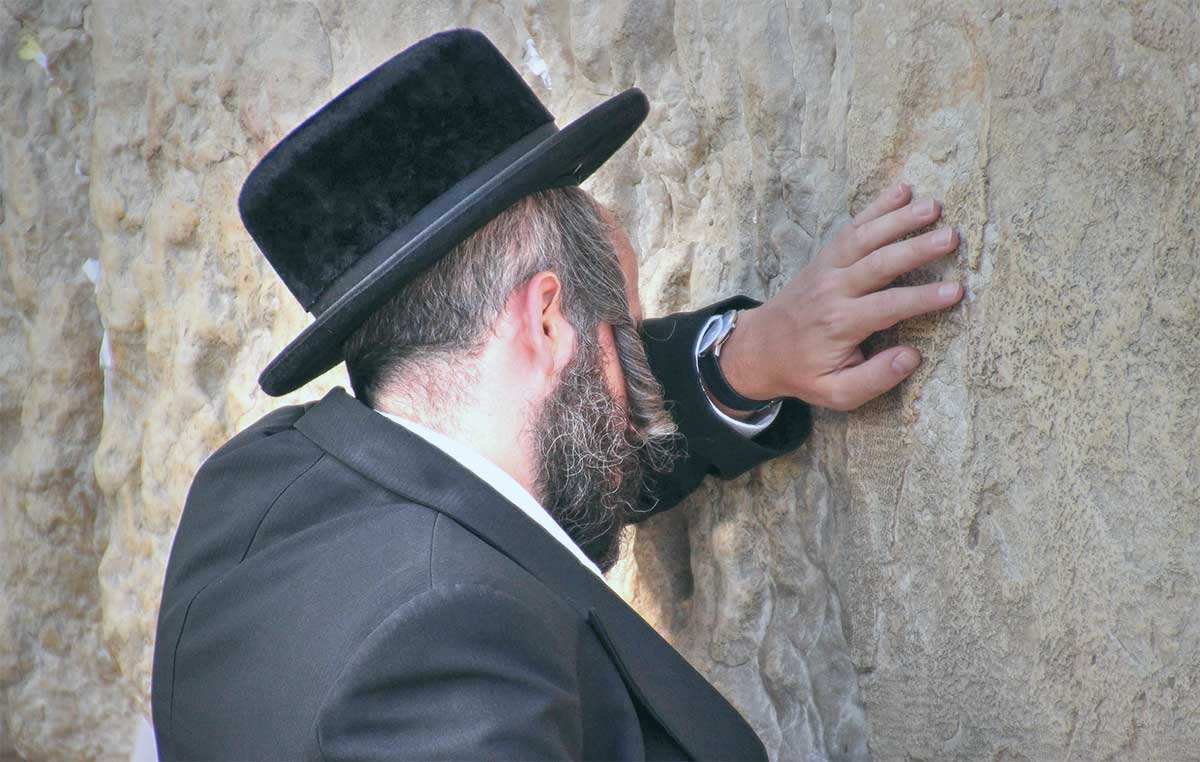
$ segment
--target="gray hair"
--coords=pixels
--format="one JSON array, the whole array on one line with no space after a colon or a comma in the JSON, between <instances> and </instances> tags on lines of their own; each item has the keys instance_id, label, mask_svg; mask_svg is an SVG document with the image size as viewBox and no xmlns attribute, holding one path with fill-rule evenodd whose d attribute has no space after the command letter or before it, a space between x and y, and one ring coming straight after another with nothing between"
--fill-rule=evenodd
<instances>
[{"instance_id":1,"label":"gray hair","mask_svg":"<svg viewBox=\"0 0 1200 762\"><path fill-rule=\"evenodd\" d=\"M656 450L668 446L678 431L663 406L661 385L651 373L627 297L624 278L608 225L594 199L577 185L531 193L506 209L407 284L372 315L344 344L344 356L356 396L372 407L382 396L399 395L427 407L458 397L479 380L473 376L470 359L479 355L511 292L539 271L553 271L560 277L564 314L583 342L591 341L599 321L611 324L618 357L625 376L630 420L642 444Z\"/></svg>"}]
</instances>

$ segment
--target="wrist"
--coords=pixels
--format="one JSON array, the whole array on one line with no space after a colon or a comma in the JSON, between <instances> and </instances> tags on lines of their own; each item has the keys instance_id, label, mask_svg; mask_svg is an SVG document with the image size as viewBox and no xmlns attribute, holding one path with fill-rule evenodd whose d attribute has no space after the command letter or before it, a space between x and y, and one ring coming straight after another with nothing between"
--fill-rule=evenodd
<instances>
[{"instance_id":1,"label":"wrist","mask_svg":"<svg viewBox=\"0 0 1200 762\"><path fill-rule=\"evenodd\" d=\"M780 396L774 392L761 367L755 367L755 358L762 355L761 343L755 338L760 335L764 308L760 307L739 311L737 324L723 345L718 360L721 371L729 385L739 394L750 399L770 400ZM741 413L738 417L743 420L752 414ZM721 406L722 411L731 414L725 407Z\"/></svg>"}]
</instances>

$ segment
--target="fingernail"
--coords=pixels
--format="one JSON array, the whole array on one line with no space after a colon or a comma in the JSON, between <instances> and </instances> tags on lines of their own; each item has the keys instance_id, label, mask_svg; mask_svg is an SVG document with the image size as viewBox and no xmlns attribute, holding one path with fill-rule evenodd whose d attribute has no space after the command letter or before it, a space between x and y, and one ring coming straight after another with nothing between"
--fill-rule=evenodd
<instances>
[{"instance_id":1,"label":"fingernail","mask_svg":"<svg viewBox=\"0 0 1200 762\"><path fill-rule=\"evenodd\" d=\"M944 228L937 231L933 236L932 241L934 245L940 247L949 245L951 241L952 232L950 228Z\"/></svg>"},{"instance_id":2,"label":"fingernail","mask_svg":"<svg viewBox=\"0 0 1200 762\"><path fill-rule=\"evenodd\" d=\"M938 289L938 293L941 298L948 300L957 297L960 287L958 283L947 282L942 284Z\"/></svg>"},{"instance_id":3,"label":"fingernail","mask_svg":"<svg viewBox=\"0 0 1200 762\"><path fill-rule=\"evenodd\" d=\"M906 183L901 182L897 187L896 194L898 196L903 196L907 191L909 187Z\"/></svg>"},{"instance_id":4,"label":"fingernail","mask_svg":"<svg viewBox=\"0 0 1200 762\"><path fill-rule=\"evenodd\" d=\"M934 213L934 203L932 199L924 199L916 204L914 211L919 217L925 217Z\"/></svg>"},{"instance_id":5,"label":"fingernail","mask_svg":"<svg viewBox=\"0 0 1200 762\"><path fill-rule=\"evenodd\" d=\"M912 370L917 366L919 359L915 352L909 351L905 351L898 354L892 361L892 366L897 372L906 373Z\"/></svg>"}]
</instances>

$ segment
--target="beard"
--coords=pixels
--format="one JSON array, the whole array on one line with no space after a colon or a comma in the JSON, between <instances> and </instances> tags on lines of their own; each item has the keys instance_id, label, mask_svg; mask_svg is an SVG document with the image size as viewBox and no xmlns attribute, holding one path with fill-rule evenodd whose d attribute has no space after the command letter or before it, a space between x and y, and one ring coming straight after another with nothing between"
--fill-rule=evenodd
<instances>
[{"instance_id":1,"label":"beard","mask_svg":"<svg viewBox=\"0 0 1200 762\"><path fill-rule=\"evenodd\" d=\"M604 573L619 559L621 534L641 495L648 470L642 451L631 425L629 415L617 401L605 381L600 349L596 340L584 340L563 370L559 384L543 404L533 426L537 455L537 484L544 507Z\"/></svg>"}]
</instances>

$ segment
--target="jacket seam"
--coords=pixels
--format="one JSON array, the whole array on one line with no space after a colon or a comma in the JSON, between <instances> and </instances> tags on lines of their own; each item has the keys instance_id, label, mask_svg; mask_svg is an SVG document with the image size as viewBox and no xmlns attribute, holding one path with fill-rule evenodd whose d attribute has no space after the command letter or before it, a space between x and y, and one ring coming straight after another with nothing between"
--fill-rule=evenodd
<instances>
[{"instance_id":1,"label":"jacket seam","mask_svg":"<svg viewBox=\"0 0 1200 762\"><path fill-rule=\"evenodd\" d=\"M177 667L178 655L186 629L191 609L198 598L213 583L225 577L229 569L203 584L189 599L172 652L170 676L171 682L168 717L168 734L174 741L174 700L177 681ZM321 452L314 461L307 466L278 492L260 518L250 540L234 568L244 562L267 516L287 490L321 461L327 453Z\"/></svg>"},{"instance_id":2,"label":"jacket seam","mask_svg":"<svg viewBox=\"0 0 1200 762\"><path fill-rule=\"evenodd\" d=\"M244 562L253 546L266 519L284 494L298 481L324 459L328 453L321 452L318 457L291 480L278 492L260 518L256 525L251 537L238 561L238 565Z\"/></svg>"},{"instance_id":3,"label":"jacket seam","mask_svg":"<svg viewBox=\"0 0 1200 762\"><path fill-rule=\"evenodd\" d=\"M434 555L435 551L434 547L437 535L437 526L441 516L441 511L435 511L435 519L432 526L430 541L429 546L428 573L429 587L434 588L433 569Z\"/></svg>"},{"instance_id":4,"label":"jacket seam","mask_svg":"<svg viewBox=\"0 0 1200 762\"><path fill-rule=\"evenodd\" d=\"M175 742L174 723L174 701L177 678L176 670L178 655L187 621L193 604L200 594L209 586L210 582L201 587L192 597L189 601L182 620L179 633L172 651L171 678L171 689L169 702L168 723L168 730L171 741Z\"/></svg>"},{"instance_id":5,"label":"jacket seam","mask_svg":"<svg viewBox=\"0 0 1200 762\"><path fill-rule=\"evenodd\" d=\"M325 756L321 734L320 721L321 716L330 695L340 681L357 654L371 639L380 629L387 625L390 621L401 609L410 606L436 590L432 587L410 597L396 607L379 621L358 643L355 647L346 657L323 694L314 714L312 724L312 732L316 740L318 757L324 760Z\"/></svg>"},{"instance_id":6,"label":"jacket seam","mask_svg":"<svg viewBox=\"0 0 1200 762\"><path fill-rule=\"evenodd\" d=\"M328 699L329 694L338 683L354 656L365 643L401 609L412 604L419 599L435 591L432 581L433 545L436 535L436 529L441 513L434 510L435 519L431 526L429 561L428 570L430 583L425 590L415 594L396 606L385 616L362 638L354 649L348 654L339 667L337 673L330 682L317 707L312 724L312 733L316 740L319 757L324 758L324 754L319 723L322 711Z\"/></svg>"}]
</instances>

